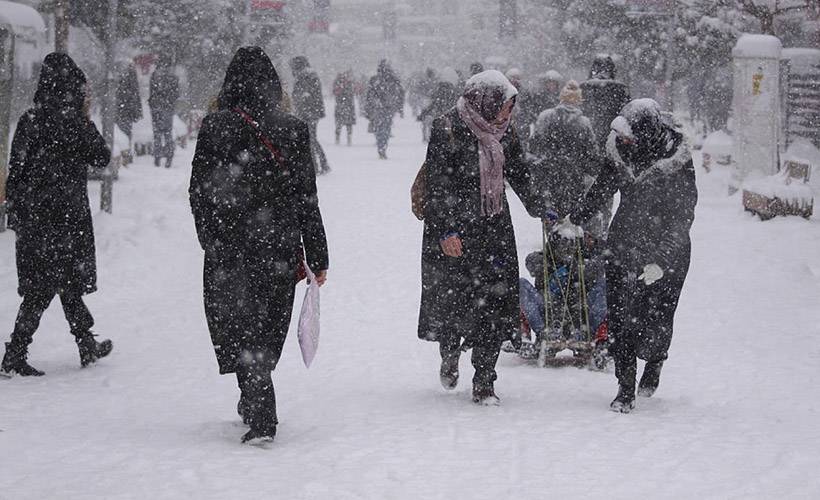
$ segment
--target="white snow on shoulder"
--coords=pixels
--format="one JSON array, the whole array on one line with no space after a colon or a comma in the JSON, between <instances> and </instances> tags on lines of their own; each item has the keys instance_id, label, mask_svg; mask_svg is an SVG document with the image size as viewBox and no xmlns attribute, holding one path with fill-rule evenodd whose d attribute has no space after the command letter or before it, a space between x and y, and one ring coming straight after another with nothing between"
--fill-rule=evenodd
<instances>
[{"instance_id":1,"label":"white snow on shoulder","mask_svg":"<svg viewBox=\"0 0 820 500\"><path fill-rule=\"evenodd\" d=\"M466 81L466 88L482 87L487 88L503 88L505 92L505 100L508 100L518 95L518 91L507 78L504 74L497 70L488 70L477 74Z\"/></svg>"},{"instance_id":2,"label":"white snow on shoulder","mask_svg":"<svg viewBox=\"0 0 820 500\"><path fill-rule=\"evenodd\" d=\"M734 57L761 58L770 58L779 59L782 51L782 45L780 39L771 35L751 34L745 34L740 37L732 52Z\"/></svg>"}]
</instances>

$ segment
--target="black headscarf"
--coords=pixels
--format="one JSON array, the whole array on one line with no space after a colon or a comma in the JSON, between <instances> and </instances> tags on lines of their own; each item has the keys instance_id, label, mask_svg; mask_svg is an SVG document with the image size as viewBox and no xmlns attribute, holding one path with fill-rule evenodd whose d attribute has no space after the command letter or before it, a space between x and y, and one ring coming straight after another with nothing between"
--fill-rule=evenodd
<instances>
[{"instance_id":1,"label":"black headscarf","mask_svg":"<svg viewBox=\"0 0 820 500\"><path fill-rule=\"evenodd\" d=\"M233 110L238 107L259 118L278 107L282 100L283 93L280 79L269 57L260 47L252 46L239 48L227 69L223 86L218 98L218 109L223 110Z\"/></svg>"},{"instance_id":2,"label":"black headscarf","mask_svg":"<svg viewBox=\"0 0 820 500\"><path fill-rule=\"evenodd\" d=\"M49 110L70 110L78 112L82 112L86 96L85 84L86 78L83 72L67 54L57 52L46 55L41 70L37 89L34 98L35 106Z\"/></svg>"},{"instance_id":3,"label":"black headscarf","mask_svg":"<svg viewBox=\"0 0 820 500\"><path fill-rule=\"evenodd\" d=\"M653 106L647 105L637 106L638 101L633 101L622 109L621 115L628 121L632 134L632 140L628 144L620 137L616 137L616 144L619 153L623 159L632 165L636 175L638 175L655 161L670 157L682 142L682 135L663 122L658 105L652 101ZM650 100L641 100L647 102Z\"/></svg>"}]
</instances>

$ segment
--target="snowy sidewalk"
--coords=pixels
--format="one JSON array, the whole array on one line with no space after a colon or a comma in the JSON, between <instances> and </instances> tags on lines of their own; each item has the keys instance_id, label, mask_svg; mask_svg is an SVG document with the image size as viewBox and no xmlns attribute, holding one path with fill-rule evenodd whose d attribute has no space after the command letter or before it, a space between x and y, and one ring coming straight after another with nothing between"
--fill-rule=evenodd
<instances>
[{"instance_id":1,"label":"snowy sidewalk","mask_svg":"<svg viewBox=\"0 0 820 500\"><path fill-rule=\"evenodd\" d=\"M294 333L290 336L275 377L281 426L271 451L239 445L243 430L234 409L239 394L233 377L219 377L205 323L201 295L201 258L186 197L193 147L179 152L173 170L157 169L144 157L123 172L114 192L114 215L95 215L100 291L88 297L98 333L114 340L115 353L90 369L80 370L76 347L57 303L48 310L31 350L31 363L47 372L46 378L0 381L0 499L169 498L386 499L625 498L818 498L820 491L817 469L820 446L820 225L816 219L759 222L742 212L738 199L726 199L720 174L698 172L701 194L693 236L693 265L678 313L676 335L658 394L627 416L606 411L616 389L614 375L570 368L538 369L502 353L497 390L503 402L500 408L479 408L469 402L469 359L462 359L462 381L455 394L439 389L437 346L416 340L421 225L410 212L409 187L426 151L415 121L398 121L387 161L377 161L372 137L360 123L351 148L332 145L332 121L326 118L319 129L334 172L318 180L332 263L327 287L323 289L322 345L311 371L303 369ZM5 342L19 304L14 263L14 233L0 234L0 331ZM521 258L540 245L539 225L512 201Z\"/></svg>"}]
</instances>

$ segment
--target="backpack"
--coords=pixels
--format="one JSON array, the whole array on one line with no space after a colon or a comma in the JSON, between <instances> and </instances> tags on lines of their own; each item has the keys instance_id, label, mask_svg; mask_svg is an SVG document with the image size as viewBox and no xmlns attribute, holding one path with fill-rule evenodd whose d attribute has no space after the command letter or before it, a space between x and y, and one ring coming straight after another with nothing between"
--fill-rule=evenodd
<instances>
[{"instance_id":1,"label":"backpack","mask_svg":"<svg viewBox=\"0 0 820 500\"><path fill-rule=\"evenodd\" d=\"M412 212L419 221L424 221L424 214L427 203L427 188L426 161L421 166L416 176L411 188L411 202ZM452 123L448 116L443 116L445 130L448 134L451 147L454 145L455 140L452 128Z\"/></svg>"}]
</instances>

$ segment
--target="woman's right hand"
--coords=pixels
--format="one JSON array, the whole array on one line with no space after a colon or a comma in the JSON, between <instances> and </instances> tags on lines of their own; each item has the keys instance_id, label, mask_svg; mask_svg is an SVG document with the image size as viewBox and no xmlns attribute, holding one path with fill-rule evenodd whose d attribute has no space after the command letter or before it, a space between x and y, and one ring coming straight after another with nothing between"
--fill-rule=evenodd
<instances>
[{"instance_id":1,"label":"woman's right hand","mask_svg":"<svg viewBox=\"0 0 820 500\"><path fill-rule=\"evenodd\" d=\"M450 257L461 257L463 254L462 243L459 237L454 235L444 239L440 243L442 250L444 254Z\"/></svg>"}]
</instances>

